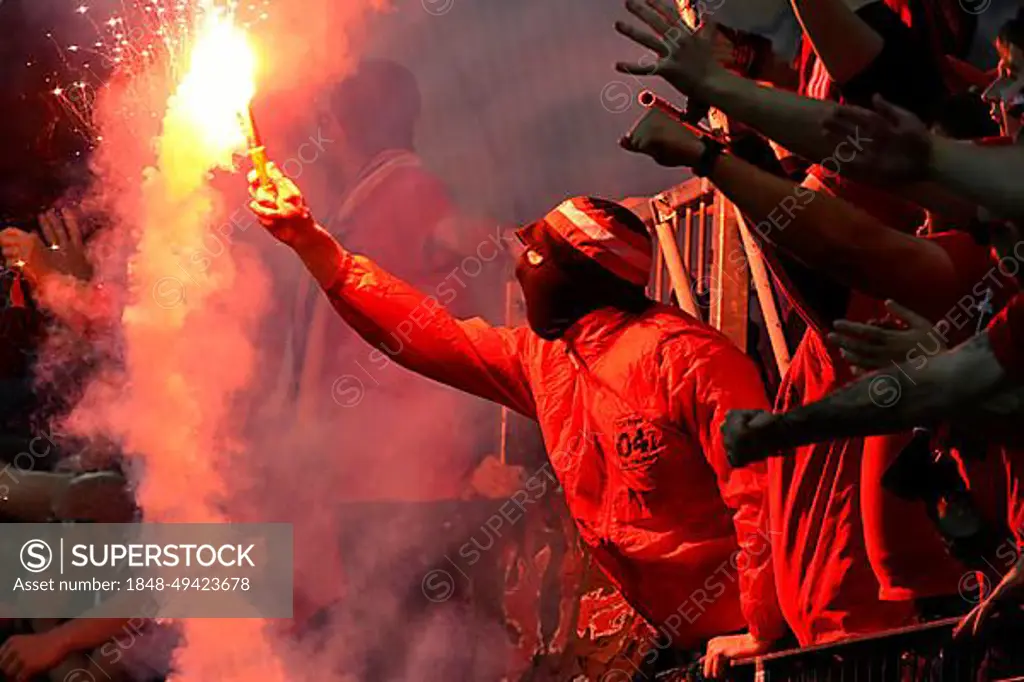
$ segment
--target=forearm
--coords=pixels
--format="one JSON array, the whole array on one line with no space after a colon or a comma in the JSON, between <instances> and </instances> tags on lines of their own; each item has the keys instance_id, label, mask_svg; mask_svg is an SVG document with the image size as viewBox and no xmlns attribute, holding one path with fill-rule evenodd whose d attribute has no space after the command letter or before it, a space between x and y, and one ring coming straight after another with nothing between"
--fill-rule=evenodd
<instances>
[{"instance_id":1,"label":"forearm","mask_svg":"<svg viewBox=\"0 0 1024 682\"><path fill-rule=\"evenodd\" d=\"M954 351L933 357L923 367L915 368L912 363L905 363L890 370L865 376L819 401L776 417L766 429L768 442L775 448L782 449L833 439L900 432L952 418L997 393L1004 385L1005 378L988 346L987 335L981 334Z\"/></svg>"},{"instance_id":2,"label":"forearm","mask_svg":"<svg viewBox=\"0 0 1024 682\"><path fill-rule=\"evenodd\" d=\"M292 246L296 253L300 258L308 271L324 291L329 291L343 274L343 270L347 257L347 253L337 241L323 228L318 225L313 230Z\"/></svg>"},{"instance_id":3,"label":"forearm","mask_svg":"<svg viewBox=\"0 0 1024 682\"><path fill-rule=\"evenodd\" d=\"M89 651L102 645L112 638L123 633L126 626L133 618L94 618L84 617L70 620L57 626L50 634L60 641L63 650L69 654L77 652Z\"/></svg>"},{"instance_id":4,"label":"forearm","mask_svg":"<svg viewBox=\"0 0 1024 682\"><path fill-rule=\"evenodd\" d=\"M811 42L818 57L826 67L831 77L838 83L845 83L863 71L878 57L884 46L883 39L849 7L844 0L792 0L792 6L805 35Z\"/></svg>"},{"instance_id":5,"label":"forearm","mask_svg":"<svg viewBox=\"0 0 1024 682\"><path fill-rule=\"evenodd\" d=\"M1015 145L1003 147L984 147L933 136L929 172L931 179L1006 219L1021 219L1024 215L1024 194L1020 187L1020 178L1024 176L1024 148Z\"/></svg>"},{"instance_id":6,"label":"forearm","mask_svg":"<svg viewBox=\"0 0 1024 682\"><path fill-rule=\"evenodd\" d=\"M368 355L368 362L382 368L393 362L426 377L483 398L496 401L531 417L534 408L516 351L513 331L492 327L481 320L462 321L450 314L440 301L450 302L456 294L447 279L438 283L435 295L427 295L383 270L367 258L349 253L326 232L319 229L294 248L326 294L333 308L355 332L376 349Z\"/></svg>"},{"instance_id":7,"label":"forearm","mask_svg":"<svg viewBox=\"0 0 1024 682\"><path fill-rule=\"evenodd\" d=\"M835 103L811 99L792 92L766 86L730 73L722 73L711 80L697 93L698 97L738 121L747 125L794 154L816 163L829 158L835 153L838 140L822 132L824 123L837 107Z\"/></svg>"},{"instance_id":8,"label":"forearm","mask_svg":"<svg viewBox=\"0 0 1024 682\"><path fill-rule=\"evenodd\" d=\"M750 228L757 239L783 251L812 269L824 272L842 285L882 299L893 298L911 307L918 302L905 300L909 292L916 292L914 278L922 274L922 265L931 263L921 255L928 252L928 244L917 238L901 234L844 200L811 190L790 180L767 173L735 157L721 157L709 178L719 190L754 222ZM904 263L905 276L898 271L894 273L888 271L889 263ZM884 269L887 277L877 276Z\"/></svg>"},{"instance_id":9,"label":"forearm","mask_svg":"<svg viewBox=\"0 0 1024 682\"><path fill-rule=\"evenodd\" d=\"M0 514L7 518L30 523L44 523L49 521L53 515L53 504L67 488L72 478L71 474L59 474L17 470L17 461L14 466L8 465L0 485Z\"/></svg>"}]
</instances>

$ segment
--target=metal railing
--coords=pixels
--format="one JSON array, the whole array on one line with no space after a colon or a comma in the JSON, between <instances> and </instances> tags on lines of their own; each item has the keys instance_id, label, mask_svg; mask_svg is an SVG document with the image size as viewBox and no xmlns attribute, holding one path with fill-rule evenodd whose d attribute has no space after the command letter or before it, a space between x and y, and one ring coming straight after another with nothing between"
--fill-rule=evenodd
<instances>
[{"instance_id":1,"label":"metal railing","mask_svg":"<svg viewBox=\"0 0 1024 682\"><path fill-rule=\"evenodd\" d=\"M958 621L954 618L846 640L839 643L780 652L734 664L729 677L734 682L958 682L1024 680L1024 632L1019 623L1011 624L1005 622L981 636L953 640L952 630Z\"/></svg>"},{"instance_id":2,"label":"metal railing","mask_svg":"<svg viewBox=\"0 0 1024 682\"><path fill-rule=\"evenodd\" d=\"M694 178L649 199L628 199L624 203L645 220L657 242L655 267L649 287L651 298L666 303L675 303L688 312L721 331L742 349L747 349L751 283L755 291L780 375L786 372L790 359L769 273L765 261L740 212L705 179Z\"/></svg>"}]
</instances>

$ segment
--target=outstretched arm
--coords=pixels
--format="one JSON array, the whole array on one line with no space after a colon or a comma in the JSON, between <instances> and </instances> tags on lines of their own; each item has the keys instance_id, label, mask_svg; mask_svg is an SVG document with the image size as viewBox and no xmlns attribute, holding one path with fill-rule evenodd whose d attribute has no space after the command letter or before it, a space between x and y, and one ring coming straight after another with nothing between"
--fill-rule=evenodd
<instances>
[{"instance_id":1,"label":"outstretched arm","mask_svg":"<svg viewBox=\"0 0 1024 682\"><path fill-rule=\"evenodd\" d=\"M806 98L791 92L763 86L729 72L714 58L713 45L709 37L715 29L713 24L691 35L675 8L663 0L627 0L627 9L646 25L645 30L623 22L616 22L617 31L654 52L653 58L637 64L619 63L616 69L634 75L659 75L685 95L693 96L721 110L730 117L751 127L792 152L814 163L829 158L840 139L822 134L823 123L838 106L833 103ZM833 62L842 62L845 79L836 77L839 82L846 82L863 71L881 54L880 38L856 16L843 7L841 12L829 10L830 3L842 4L841 0L825 0L821 3L807 1L807 18L814 23L822 48ZM916 70L928 68L924 65L906 64L894 57L881 67L907 74L907 79L920 77ZM899 91L879 93L898 102L908 95L906 86ZM846 21L826 30L823 26L834 14L846 16ZM833 31L848 33L849 43L835 38ZM858 93L857 100L869 99L872 93ZM890 78L885 84L901 82L899 78ZM855 27L851 30L842 27L848 22ZM839 53L848 53L849 61ZM872 90L866 83L863 91ZM931 106L921 101L920 106Z\"/></svg>"},{"instance_id":2,"label":"outstretched arm","mask_svg":"<svg viewBox=\"0 0 1024 682\"><path fill-rule=\"evenodd\" d=\"M659 75L682 93L708 103L735 120L744 123L797 156L870 184L887 183L877 164L857 162L867 156L882 157L887 151L882 141L875 139L874 128L867 125L840 130L826 126L843 107L833 102L810 99L792 92L759 84L727 71L714 57L712 41L708 37L714 26L691 35L673 9L660 0L629 0L626 7L651 30L644 30L623 22L616 22L617 31L655 53L653 58L637 64L619 63L616 69L634 75ZM973 216L973 208L948 199L946 194L923 183L905 190L901 187L900 195L949 217ZM886 85L915 78L916 64L906 64L894 54L883 63L872 63L872 69L895 69L909 72L906 78L886 78ZM894 101L915 102L926 98L902 92L886 92L878 93ZM856 158L849 161L837 159L838 147L845 143L857 146ZM871 97L870 87L862 87L855 100L867 106ZM863 62L872 49L850 60L850 64ZM893 188L897 183L888 183L882 188ZM922 100L920 107L931 106ZM809 9L818 4L807 3Z\"/></svg>"},{"instance_id":3,"label":"outstretched arm","mask_svg":"<svg viewBox=\"0 0 1024 682\"><path fill-rule=\"evenodd\" d=\"M426 295L383 270L367 258L349 253L328 233L316 224L295 185L271 165L270 170L275 186L271 191L253 185L255 200L250 207L273 234L294 249L326 294L337 312L356 332L377 349L369 356L372 363L384 365L394 362L431 379L506 406L530 417L535 416L535 407L520 356L527 339L527 330L492 327L479 319L460 321L445 310L436 297Z\"/></svg>"},{"instance_id":4,"label":"outstretched arm","mask_svg":"<svg viewBox=\"0 0 1024 682\"><path fill-rule=\"evenodd\" d=\"M961 280L948 253L938 245L888 227L864 211L841 199L807 189L790 180L766 172L736 157L725 154L713 166L709 179L753 221L752 231L759 240L787 253L809 267L826 273L841 285L880 299L893 299L928 317L940 318L946 310L935 310L937 301L949 300L957 290L942 293L934 288L922 292L920 281L929 281L936 287L958 287ZM697 162L704 144L688 129L660 109L651 109L622 142L627 149L649 155L664 166L687 166ZM838 150L837 158L857 154L857 146L852 142Z\"/></svg>"},{"instance_id":5,"label":"outstretched arm","mask_svg":"<svg viewBox=\"0 0 1024 682\"><path fill-rule=\"evenodd\" d=\"M875 169L882 177L897 181L906 180L924 180L954 193L973 204L983 206L1006 219L1020 219L1024 214L1024 194L1020 190L1018 180L1024 172L1024 145L983 146L933 135L915 115L876 97L873 102L874 111L858 107L838 107L824 123L832 137L844 137L858 132L871 138L874 143L848 165L859 173L865 173Z\"/></svg>"},{"instance_id":6,"label":"outstretched arm","mask_svg":"<svg viewBox=\"0 0 1024 682\"><path fill-rule=\"evenodd\" d=\"M931 136L931 156L927 171L931 179L983 206L1005 218L1018 220L1024 218L1024 194L1020 186L1020 178L1024 177L1024 147L1016 145L1000 147L984 147L934 136Z\"/></svg>"},{"instance_id":7,"label":"outstretched arm","mask_svg":"<svg viewBox=\"0 0 1024 682\"><path fill-rule=\"evenodd\" d=\"M816 402L783 414L736 412L730 414L724 429L730 460L737 465L760 459L774 452L809 443L839 438L902 432L920 425L951 419L998 394L1021 377L1011 377L997 350L1002 343L994 327L949 352L932 357L923 367L915 368L909 361L889 370L868 375Z\"/></svg>"}]
</instances>

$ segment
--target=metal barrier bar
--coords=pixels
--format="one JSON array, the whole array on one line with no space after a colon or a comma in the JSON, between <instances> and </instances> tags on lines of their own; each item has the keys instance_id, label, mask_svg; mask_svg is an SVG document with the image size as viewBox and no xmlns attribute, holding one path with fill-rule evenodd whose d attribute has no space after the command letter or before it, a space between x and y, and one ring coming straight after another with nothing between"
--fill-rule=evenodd
<instances>
[{"instance_id":1,"label":"metal barrier bar","mask_svg":"<svg viewBox=\"0 0 1024 682\"><path fill-rule=\"evenodd\" d=\"M785 376L789 368L791 361L789 350L772 287L770 277L762 253L752 236L740 210L733 204L733 209L746 258L753 281L772 349L779 371L779 376Z\"/></svg>"},{"instance_id":2,"label":"metal barrier bar","mask_svg":"<svg viewBox=\"0 0 1024 682\"><path fill-rule=\"evenodd\" d=\"M747 266L739 225L728 201L722 195L715 193L713 206L712 243L714 247L711 257L712 273L706 278L711 290L709 323L720 331L741 349L748 348L749 293L750 289L750 271Z\"/></svg>"},{"instance_id":3,"label":"metal barrier bar","mask_svg":"<svg viewBox=\"0 0 1024 682\"><path fill-rule=\"evenodd\" d=\"M778 652L735 662L728 675L731 682L754 680L769 682L797 682L802 680L856 682L961 682L1008 681L1024 675L1024 656L1021 651L1022 634L1019 622L1006 622L977 638L954 641L950 633L959 619L951 618L870 635L855 637L836 643Z\"/></svg>"},{"instance_id":4,"label":"metal barrier bar","mask_svg":"<svg viewBox=\"0 0 1024 682\"><path fill-rule=\"evenodd\" d=\"M678 227L673 230L673 222L677 224L675 207L669 206L667 214L663 212L664 204L663 194L651 199L651 211L655 218L654 230L658 241L659 249L663 257L668 270L669 279L681 309L698 318L699 313L688 271L679 251L677 241Z\"/></svg>"}]
</instances>

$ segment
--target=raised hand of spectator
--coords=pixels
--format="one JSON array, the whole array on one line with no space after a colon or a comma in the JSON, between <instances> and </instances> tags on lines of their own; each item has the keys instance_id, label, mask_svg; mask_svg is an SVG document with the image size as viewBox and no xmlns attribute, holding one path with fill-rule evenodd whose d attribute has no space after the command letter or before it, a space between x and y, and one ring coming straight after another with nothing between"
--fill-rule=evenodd
<instances>
[{"instance_id":1,"label":"raised hand of spectator","mask_svg":"<svg viewBox=\"0 0 1024 682\"><path fill-rule=\"evenodd\" d=\"M861 147L849 162L844 161L843 172L877 183L881 181L902 183L923 179L926 175L932 151L931 135L923 122L913 114L893 105L876 95L873 100L875 111L853 106L838 106L824 122L825 132L837 138L859 140Z\"/></svg>"},{"instance_id":2,"label":"raised hand of spectator","mask_svg":"<svg viewBox=\"0 0 1024 682\"><path fill-rule=\"evenodd\" d=\"M954 637L959 637L968 633L972 636L976 636L980 632L988 618L997 610L1001 603L1010 598L1014 593L1018 593L1024 584L1024 560L1019 560L1003 578L993 591L967 614L960 622L954 631Z\"/></svg>"},{"instance_id":3,"label":"raised hand of spectator","mask_svg":"<svg viewBox=\"0 0 1024 682\"><path fill-rule=\"evenodd\" d=\"M0 247L6 267L20 270L31 282L37 282L55 272L53 252L38 234L26 232L16 228L7 228L0 231Z\"/></svg>"},{"instance_id":4,"label":"raised hand of spectator","mask_svg":"<svg viewBox=\"0 0 1024 682\"><path fill-rule=\"evenodd\" d=\"M10 679L19 682L27 682L36 676L52 668L70 654L61 639L52 631L39 633L13 636L7 639L0 648L0 670Z\"/></svg>"},{"instance_id":5,"label":"raised hand of spectator","mask_svg":"<svg viewBox=\"0 0 1024 682\"><path fill-rule=\"evenodd\" d=\"M55 271L72 276L80 280L88 280L92 274L92 269L87 257L81 228L77 215L70 209L54 209L39 215L39 222L46 240L49 244L51 251L50 263Z\"/></svg>"},{"instance_id":6,"label":"raised hand of spectator","mask_svg":"<svg viewBox=\"0 0 1024 682\"><path fill-rule=\"evenodd\" d=\"M728 460L732 466L739 467L765 459L777 447L770 429L775 421L773 413L761 410L732 410L727 415L722 425L723 440Z\"/></svg>"},{"instance_id":7,"label":"raised hand of spectator","mask_svg":"<svg viewBox=\"0 0 1024 682\"><path fill-rule=\"evenodd\" d=\"M854 366L855 373L874 370L914 360L916 355L925 358L925 349L934 354L947 349L942 335L936 333L930 321L890 299L885 304L887 310L898 323L898 327L880 323L866 324L844 320L837 321L834 325L835 332L829 335L829 340L839 346L842 357Z\"/></svg>"},{"instance_id":8,"label":"raised hand of spectator","mask_svg":"<svg viewBox=\"0 0 1024 682\"><path fill-rule=\"evenodd\" d=\"M659 108L652 108L635 123L633 127L620 141L620 145L628 151L648 155L661 165L670 167L689 166L697 162L703 150L703 145L699 137L691 129L684 125L675 117Z\"/></svg>"},{"instance_id":9,"label":"raised hand of spectator","mask_svg":"<svg viewBox=\"0 0 1024 682\"><path fill-rule=\"evenodd\" d=\"M632 75L659 75L687 96L697 94L718 75L729 75L721 60L725 54L720 44L716 50L715 38L719 33L715 24L708 22L696 32L692 32L681 17L677 8L664 0L627 0L626 8L651 29L652 33L623 22L616 22L616 30L654 53L651 58L635 63L620 62L615 66L618 71Z\"/></svg>"}]
</instances>

